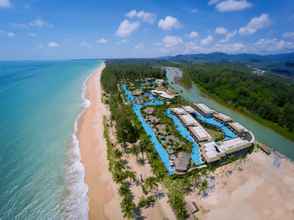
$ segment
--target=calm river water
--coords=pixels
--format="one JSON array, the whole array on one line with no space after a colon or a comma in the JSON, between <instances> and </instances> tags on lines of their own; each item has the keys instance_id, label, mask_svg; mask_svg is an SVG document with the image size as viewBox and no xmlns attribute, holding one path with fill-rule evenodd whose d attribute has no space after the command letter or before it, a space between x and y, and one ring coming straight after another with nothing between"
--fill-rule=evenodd
<instances>
[{"instance_id":1,"label":"calm river water","mask_svg":"<svg viewBox=\"0 0 294 220\"><path fill-rule=\"evenodd\" d=\"M167 76L170 86L181 94L183 98L189 101L194 102L200 102L206 104L217 111L224 113L232 117L234 120L239 122L252 131L256 137L257 140L268 145L274 149L290 158L292 160L294 160L294 142L285 138L271 129L266 127L252 119L233 110L221 104L206 96L199 90L195 84L189 89L187 89L178 84L175 80L176 77L180 77L181 73L178 71L174 71L174 69L169 69L168 67L167 72Z\"/></svg>"}]
</instances>

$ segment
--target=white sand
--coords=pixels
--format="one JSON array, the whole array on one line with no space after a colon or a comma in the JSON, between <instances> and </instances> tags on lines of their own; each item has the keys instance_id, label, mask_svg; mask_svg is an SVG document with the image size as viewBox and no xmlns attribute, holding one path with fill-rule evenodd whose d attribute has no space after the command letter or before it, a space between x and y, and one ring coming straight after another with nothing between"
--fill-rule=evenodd
<instances>
[{"instance_id":1,"label":"white sand","mask_svg":"<svg viewBox=\"0 0 294 220\"><path fill-rule=\"evenodd\" d=\"M99 219L123 219L120 209L120 199L118 195L117 188L108 169L108 164L106 150L106 145L103 134L104 129L103 120L103 116L108 113L104 105L101 100L102 95L102 91L100 83L100 79L102 71L105 66L103 66L95 71L91 76L87 82L86 98L90 100L91 104L86 110L79 121L78 132L78 137L80 142L81 158L83 164L85 168L85 180L89 189L88 193L89 203L89 218L94 220Z\"/></svg>"}]
</instances>

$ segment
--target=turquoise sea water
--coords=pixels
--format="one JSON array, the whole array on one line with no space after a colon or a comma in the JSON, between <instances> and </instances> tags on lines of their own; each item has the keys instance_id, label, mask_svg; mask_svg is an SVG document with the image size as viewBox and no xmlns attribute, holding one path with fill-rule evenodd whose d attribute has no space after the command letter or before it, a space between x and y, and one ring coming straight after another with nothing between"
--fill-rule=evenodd
<instances>
[{"instance_id":1,"label":"turquoise sea water","mask_svg":"<svg viewBox=\"0 0 294 220\"><path fill-rule=\"evenodd\" d=\"M103 62L95 60L75 60L73 61L49 61L35 62L31 61L15 62L0 62L0 104L1 108L0 121L0 219L80 219L87 219L87 187L84 183L84 171L80 161L78 143L74 135L77 118L87 103L82 98L83 85L89 74Z\"/></svg>"}]
</instances>

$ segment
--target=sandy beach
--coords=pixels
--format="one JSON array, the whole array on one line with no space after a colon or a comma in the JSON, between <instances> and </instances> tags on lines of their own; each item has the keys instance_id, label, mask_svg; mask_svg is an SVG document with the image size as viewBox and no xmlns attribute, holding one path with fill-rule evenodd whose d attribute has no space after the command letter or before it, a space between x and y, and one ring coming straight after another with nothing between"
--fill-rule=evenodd
<instances>
[{"instance_id":1,"label":"sandy beach","mask_svg":"<svg viewBox=\"0 0 294 220\"><path fill-rule=\"evenodd\" d=\"M252 153L245 161L240 160L226 166L218 168L214 174L215 180L208 195L202 198L194 193L188 196L188 200L198 198L198 205L200 205L202 212L199 219L219 219L223 220L238 219L270 219L274 220L283 219L294 219L294 164L287 159L281 157L275 153L269 156L265 155L262 151Z\"/></svg>"},{"instance_id":2,"label":"sandy beach","mask_svg":"<svg viewBox=\"0 0 294 220\"><path fill-rule=\"evenodd\" d=\"M120 201L115 183L112 180L112 176L108 169L108 165L106 147L106 143L103 134L104 127L103 124L103 116L108 114L107 110L102 102L102 89L100 83L100 79L102 71L106 65L100 67L91 75L86 84L86 98L92 103L84 112L79 120L78 129L78 138L80 143L81 161L85 168L85 181L88 186L89 215L89 219L122 219L122 215L120 209Z\"/></svg>"}]
</instances>

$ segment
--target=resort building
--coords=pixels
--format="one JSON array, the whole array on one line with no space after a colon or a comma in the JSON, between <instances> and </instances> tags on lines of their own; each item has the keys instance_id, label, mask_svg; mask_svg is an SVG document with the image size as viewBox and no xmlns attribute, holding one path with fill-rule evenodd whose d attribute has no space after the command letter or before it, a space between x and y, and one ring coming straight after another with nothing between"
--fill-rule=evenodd
<instances>
[{"instance_id":1,"label":"resort building","mask_svg":"<svg viewBox=\"0 0 294 220\"><path fill-rule=\"evenodd\" d=\"M196 113L196 111L193 107L189 106L183 106L182 108L187 112L190 114Z\"/></svg>"},{"instance_id":2,"label":"resort building","mask_svg":"<svg viewBox=\"0 0 294 220\"><path fill-rule=\"evenodd\" d=\"M199 141L198 142L208 141L212 140L212 138L204 128L200 125L201 126L196 126L188 127L189 130L194 138L197 138L195 139Z\"/></svg>"},{"instance_id":3,"label":"resort building","mask_svg":"<svg viewBox=\"0 0 294 220\"><path fill-rule=\"evenodd\" d=\"M180 173L184 173L188 170L190 162L191 157L190 154L190 153L183 152L179 152L177 155L177 156L175 160L175 168L176 172Z\"/></svg>"},{"instance_id":4,"label":"resort building","mask_svg":"<svg viewBox=\"0 0 294 220\"><path fill-rule=\"evenodd\" d=\"M252 143L246 140L242 139L239 137L232 139L224 141L224 142L217 143L219 149L227 154L230 154L241 150L249 147L252 146Z\"/></svg>"},{"instance_id":5,"label":"resort building","mask_svg":"<svg viewBox=\"0 0 294 220\"><path fill-rule=\"evenodd\" d=\"M220 151L217 147L215 142L210 142L202 144L201 143L202 150L201 148L202 154L206 162L211 163L219 160L226 155L225 154L225 153Z\"/></svg>"},{"instance_id":6,"label":"resort building","mask_svg":"<svg viewBox=\"0 0 294 220\"><path fill-rule=\"evenodd\" d=\"M207 106L207 105L200 103L195 103L194 105L196 108L198 110L205 115L210 116L208 115L212 115L215 111Z\"/></svg>"},{"instance_id":7,"label":"resort building","mask_svg":"<svg viewBox=\"0 0 294 220\"><path fill-rule=\"evenodd\" d=\"M225 123L232 122L232 118L222 113L214 112L216 113L213 113L214 118L216 118L216 119Z\"/></svg>"},{"instance_id":8,"label":"resort building","mask_svg":"<svg viewBox=\"0 0 294 220\"><path fill-rule=\"evenodd\" d=\"M179 115L185 115L188 113L182 108L171 108L171 110L174 114Z\"/></svg>"},{"instance_id":9,"label":"resort building","mask_svg":"<svg viewBox=\"0 0 294 220\"><path fill-rule=\"evenodd\" d=\"M161 97L165 99L173 99L176 95L168 93L168 92L161 90L153 90L150 92L154 95L160 96Z\"/></svg>"},{"instance_id":10,"label":"resort building","mask_svg":"<svg viewBox=\"0 0 294 220\"><path fill-rule=\"evenodd\" d=\"M233 130L239 134L241 134L245 132L249 132L248 131L244 126L237 122L232 122L230 123L229 124L229 125Z\"/></svg>"},{"instance_id":11,"label":"resort building","mask_svg":"<svg viewBox=\"0 0 294 220\"><path fill-rule=\"evenodd\" d=\"M202 154L207 163L211 163L219 160L227 155L229 155L233 153L239 152L244 149L251 147L253 143L246 140L242 139L239 137L232 139L221 142L215 143L217 142L210 142L202 144L201 145L202 149Z\"/></svg>"},{"instance_id":12,"label":"resort building","mask_svg":"<svg viewBox=\"0 0 294 220\"><path fill-rule=\"evenodd\" d=\"M190 114L183 114L185 115L181 114L183 115L178 115L178 117L183 123L184 124L188 127L191 126L200 126L200 125L197 120L193 118Z\"/></svg>"}]
</instances>

